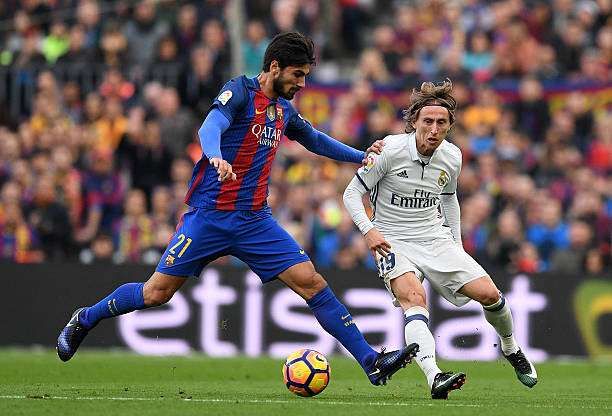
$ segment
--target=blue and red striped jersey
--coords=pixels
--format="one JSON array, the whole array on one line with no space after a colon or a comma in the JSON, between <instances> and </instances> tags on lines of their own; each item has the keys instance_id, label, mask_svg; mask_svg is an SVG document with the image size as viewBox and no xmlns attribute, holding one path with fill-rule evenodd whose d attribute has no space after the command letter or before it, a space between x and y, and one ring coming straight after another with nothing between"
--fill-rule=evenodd
<instances>
[{"instance_id":1,"label":"blue and red striped jersey","mask_svg":"<svg viewBox=\"0 0 612 416\"><path fill-rule=\"evenodd\" d=\"M270 99L263 94L257 79L240 76L226 83L212 105L223 113L230 122L229 128L221 135L220 146L223 159L230 163L237 177L235 181L219 182L216 170L209 162L204 154L195 166L185 201L189 206L223 210L258 210L266 206L268 191L268 183L272 164L283 135L291 139L300 137L304 132L313 128L297 112L288 100L282 98Z\"/></svg>"}]
</instances>

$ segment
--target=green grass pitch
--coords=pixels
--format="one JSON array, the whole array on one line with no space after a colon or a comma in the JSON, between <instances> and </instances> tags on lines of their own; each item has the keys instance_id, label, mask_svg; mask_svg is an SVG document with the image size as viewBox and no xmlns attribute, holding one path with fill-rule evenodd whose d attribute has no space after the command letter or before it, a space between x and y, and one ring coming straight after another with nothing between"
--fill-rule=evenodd
<instances>
[{"instance_id":1,"label":"green grass pitch","mask_svg":"<svg viewBox=\"0 0 612 416\"><path fill-rule=\"evenodd\" d=\"M300 398L289 393L282 383L281 360L240 358L230 359L215 359L199 356L187 357L144 357L126 353L81 351L68 363L61 363L53 351L37 352L18 350L0 350L0 415L54 416L85 415L281 415L285 416L344 415L358 416L409 415L513 415L612 415L612 363L552 362L538 365L540 383L532 390L519 384L510 366L501 361L488 363L460 362L441 363L444 369L467 372L467 382L463 389L452 393L448 401L431 401L422 374L414 363L396 375L386 387L372 387L354 361L339 357L329 357L332 370L331 383L323 393L314 398Z\"/></svg>"}]
</instances>

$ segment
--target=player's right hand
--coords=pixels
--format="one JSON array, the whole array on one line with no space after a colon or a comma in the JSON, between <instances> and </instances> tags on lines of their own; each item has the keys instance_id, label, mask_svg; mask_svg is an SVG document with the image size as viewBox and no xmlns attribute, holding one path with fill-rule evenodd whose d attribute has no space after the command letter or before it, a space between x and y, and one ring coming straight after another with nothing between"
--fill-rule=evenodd
<instances>
[{"instance_id":1,"label":"player's right hand","mask_svg":"<svg viewBox=\"0 0 612 416\"><path fill-rule=\"evenodd\" d=\"M364 237L367 245L370 250L376 259L376 253L380 254L381 256L385 256L391 252L391 246L389 242L385 238L382 233L375 228L373 228L367 232Z\"/></svg>"},{"instance_id":2,"label":"player's right hand","mask_svg":"<svg viewBox=\"0 0 612 416\"><path fill-rule=\"evenodd\" d=\"M234 181L237 177L235 173L233 173L231 164L224 160L223 159L214 157L208 161L216 168L219 175L218 181L223 182L226 180L230 180Z\"/></svg>"}]
</instances>

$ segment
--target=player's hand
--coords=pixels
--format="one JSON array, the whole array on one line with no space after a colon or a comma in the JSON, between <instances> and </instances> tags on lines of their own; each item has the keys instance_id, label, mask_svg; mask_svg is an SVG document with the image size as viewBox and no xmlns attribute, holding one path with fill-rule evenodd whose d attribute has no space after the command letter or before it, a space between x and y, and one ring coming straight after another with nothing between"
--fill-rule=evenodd
<instances>
[{"instance_id":1,"label":"player's hand","mask_svg":"<svg viewBox=\"0 0 612 416\"><path fill-rule=\"evenodd\" d=\"M226 180L230 180L234 181L237 177L235 173L233 173L231 165L226 161L220 158L210 158L210 163L216 168L218 175L219 173L218 181L223 182Z\"/></svg>"},{"instance_id":2,"label":"player's hand","mask_svg":"<svg viewBox=\"0 0 612 416\"><path fill-rule=\"evenodd\" d=\"M381 256L385 256L391 252L391 246L389 242L385 238L380 231L375 228L373 228L366 233L364 237L367 245L370 250L376 259L376 253L380 254Z\"/></svg>"},{"instance_id":3,"label":"player's hand","mask_svg":"<svg viewBox=\"0 0 612 416\"><path fill-rule=\"evenodd\" d=\"M382 151L385 144L386 143L382 140L377 140L369 146L367 149L365 153L366 153L366 155L370 153L380 154Z\"/></svg>"}]
</instances>

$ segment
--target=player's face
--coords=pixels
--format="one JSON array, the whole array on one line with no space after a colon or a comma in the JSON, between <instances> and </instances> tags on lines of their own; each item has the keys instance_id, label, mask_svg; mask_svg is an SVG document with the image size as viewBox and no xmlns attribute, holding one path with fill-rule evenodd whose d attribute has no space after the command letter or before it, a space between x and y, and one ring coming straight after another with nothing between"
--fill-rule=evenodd
<instances>
[{"instance_id":1,"label":"player's face","mask_svg":"<svg viewBox=\"0 0 612 416\"><path fill-rule=\"evenodd\" d=\"M416 142L418 151L422 154L428 156L432 155L434 151L442 142L446 137L451 126L449 113L447 109L441 106L432 105L423 107L420 111L418 118L413 125L416 131Z\"/></svg>"},{"instance_id":2,"label":"player's face","mask_svg":"<svg viewBox=\"0 0 612 416\"><path fill-rule=\"evenodd\" d=\"M273 71L273 88L275 93L279 95L279 96L288 100L292 100L295 94L300 90L305 87L305 78L310 71L310 64L305 64L300 66L289 66L277 71Z\"/></svg>"}]
</instances>

